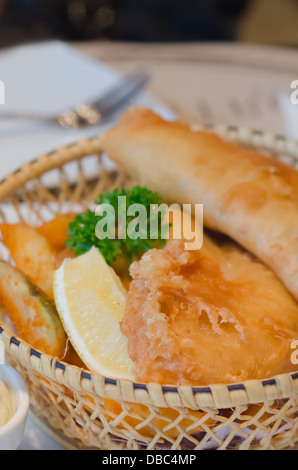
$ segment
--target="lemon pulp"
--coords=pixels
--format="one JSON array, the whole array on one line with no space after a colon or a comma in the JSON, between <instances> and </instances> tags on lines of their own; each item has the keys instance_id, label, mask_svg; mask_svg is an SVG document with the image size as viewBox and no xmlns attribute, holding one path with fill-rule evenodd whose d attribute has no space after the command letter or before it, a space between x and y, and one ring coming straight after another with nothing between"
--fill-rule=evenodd
<instances>
[{"instance_id":1,"label":"lemon pulp","mask_svg":"<svg viewBox=\"0 0 298 470\"><path fill-rule=\"evenodd\" d=\"M88 368L108 377L133 379L133 363L129 357L127 349L127 338L121 333L120 324L125 312L126 292L120 280L112 268L108 266L104 258L97 248L93 247L90 251L76 258L65 260L61 267L54 273L54 293L57 309L65 329L73 346L82 360Z\"/></svg>"}]
</instances>

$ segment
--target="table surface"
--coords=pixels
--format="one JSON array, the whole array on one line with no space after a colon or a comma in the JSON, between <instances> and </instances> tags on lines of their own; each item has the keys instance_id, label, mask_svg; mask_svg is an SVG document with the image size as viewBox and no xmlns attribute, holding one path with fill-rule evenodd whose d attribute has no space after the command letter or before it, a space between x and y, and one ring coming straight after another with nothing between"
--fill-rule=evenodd
<instances>
[{"instance_id":1,"label":"table surface","mask_svg":"<svg viewBox=\"0 0 298 470\"><path fill-rule=\"evenodd\" d=\"M297 51L289 49L241 45L242 44L167 44L163 45L99 42L87 42L71 44L79 50L96 59L103 61L121 72L127 72L135 67L146 67L151 75L149 91L172 108L180 118L190 122L210 122L241 125L282 133L285 128L276 104L275 94L278 89L289 93L291 81L298 79L298 68ZM40 435L44 449L55 449L56 444L34 425L30 420L22 448L34 448L36 433Z\"/></svg>"},{"instance_id":2,"label":"table surface","mask_svg":"<svg viewBox=\"0 0 298 470\"><path fill-rule=\"evenodd\" d=\"M96 59L103 61L121 72L125 73L135 67L146 67L152 76L148 88L155 96L170 106L179 117L189 122L208 122L247 126L280 133L285 129L277 108L276 91L290 92L290 85L293 80L298 79L298 50L289 48L247 45L239 43L167 44L149 44L94 42L74 43L77 49Z\"/></svg>"}]
</instances>

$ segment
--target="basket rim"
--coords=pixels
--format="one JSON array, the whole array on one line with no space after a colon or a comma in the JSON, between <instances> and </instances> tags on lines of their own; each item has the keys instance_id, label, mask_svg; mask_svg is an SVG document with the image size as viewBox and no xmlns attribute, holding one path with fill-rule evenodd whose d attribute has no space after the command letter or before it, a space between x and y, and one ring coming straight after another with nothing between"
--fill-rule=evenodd
<instances>
[{"instance_id":1,"label":"basket rim","mask_svg":"<svg viewBox=\"0 0 298 470\"><path fill-rule=\"evenodd\" d=\"M66 363L59 359L50 356L32 347L0 322L0 338L4 343L6 352L10 354L28 367L61 384L75 389L104 397L136 403L151 404L162 407L187 407L193 409L223 409L235 406L252 404L295 397L298 393L298 372L280 374L270 378L249 380L230 384L212 384L205 386L177 385L163 385L156 383L141 383L126 379L112 379L91 371ZM20 186L52 169L61 167L67 163L75 160L79 160L89 155L102 153L101 145L104 134L95 137L81 140L59 147L55 150L43 154L30 162L23 165L0 181L0 203ZM249 145L256 148L263 147L275 153L286 152L298 162L298 141L282 135L277 135L269 132L232 125L200 124L192 126L195 129L215 132L222 138Z\"/></svg>"}]
</instances>

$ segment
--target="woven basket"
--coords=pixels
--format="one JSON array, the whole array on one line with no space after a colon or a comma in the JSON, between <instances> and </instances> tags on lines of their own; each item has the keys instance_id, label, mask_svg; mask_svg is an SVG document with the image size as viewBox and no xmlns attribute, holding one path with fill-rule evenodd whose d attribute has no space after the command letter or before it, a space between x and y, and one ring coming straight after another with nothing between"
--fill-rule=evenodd
<instances>
[{"instance_id":1,"label":"woven basket","mask_svg":"<svg viewBox=\"0 0 298 470\"><path fill-rule=\"evenodd\" d=\"M65 363L33 349L2 324L0 332L9 360L24 377L30 391L32 412L42 426L57 439L62 439L67 447L77 449L254 449L281 449L293 446L298 442L298 410L297 405L298 373L285 374L269 379L248 381L238 384L201 387L182 386L176 387L157 384L141 384L126 380L113 380ZM10 222L24 221L34 226L48 217L63 210L88 206L101 191L130 184L127 178L115 169L107 168L101 149L101 137L91 140L84 140L41 157L10 175L0 183L0 220ZM291 164L298 165L298 144L281 136L274 136L257 131L222 126L214 128L207 126L225 139L256 147ZM92 163L92 175L85 173ZM4 246L2 256L8 259Z\"/></svg>"}]
</instances>

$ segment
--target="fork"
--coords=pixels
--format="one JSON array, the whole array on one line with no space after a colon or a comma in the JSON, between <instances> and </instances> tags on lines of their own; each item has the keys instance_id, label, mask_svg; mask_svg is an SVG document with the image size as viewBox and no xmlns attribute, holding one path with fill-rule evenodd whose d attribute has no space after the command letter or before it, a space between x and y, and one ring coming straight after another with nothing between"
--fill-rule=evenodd
<instances>
[{"instance_id":1,"label":"fork","mask_svg":"<svg viewBox=\"0 0 298 470\"><path fill-rule=\"evenodd\" d=\"M101 122L106 120L115 113L120 111L129 105L134 97L145 87L149 80L149 74L144 70L136 70L122 79L94 103L86 104L79 104L73 109L68 110L56 117L47 117L33 113L12 112L0 113L0 119L18 119L45 122L59 125L65 128L74 128L97 125Z\"/></svg>"}]
</instances>

